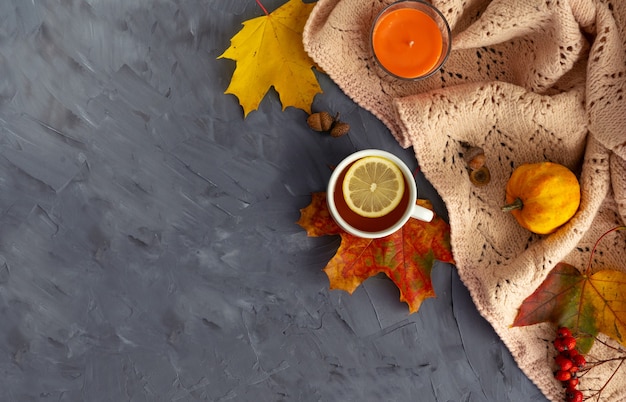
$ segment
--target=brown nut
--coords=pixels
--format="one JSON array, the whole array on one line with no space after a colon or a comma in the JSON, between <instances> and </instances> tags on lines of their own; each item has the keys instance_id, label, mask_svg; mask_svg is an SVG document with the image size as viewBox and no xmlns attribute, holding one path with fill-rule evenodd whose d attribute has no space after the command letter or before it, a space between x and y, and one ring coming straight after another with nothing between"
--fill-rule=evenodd
<instances>
[{"instance_id":1,"label":"brown nut","mask_svg":"<svg viewBox=\"0 0 626 402\"><path fill-rule=\"evenodd\" d=\"M483 186L487 185L490 181L490 171L486 166L482 166L482 167L476 170L472 170L470 173L470 180L474 185L479 186Z\"/></svg>"},{"instance_id":2,"label":"brown nut","mask_svg":"<svg viewBox=\"0 0 626 402\"><path fill-rule=\"evenodd\" d=\"M339 137L344 135L348 133L350 129L350 125L348 123L337 121L333 126L330 132L331 136L334 137Z\"/></svg>"},{"instance_id":3,"label":"brown nut","mask_svg":"<svg viewBox=\"0 0 626 402\"><path fill-rule=\"evenodd\" d=\"M483 148L474 146L468 148L463 157L469 169L473 170L477 170L484 166L486 158Z\"/></svg>"},{"instance_id":4,"label":"brown nut","mask_svg":"<svg viewBox=\"0 0 626 402\"><path fill-rule=\"evenodd\" d=\"M323 111L323 112L314 113L310 115L307 119L307 123L309 127L316 131L320 131L321 132L330 130L334 124L335 120L328 112Z\"/></svg>"}]
</instances>

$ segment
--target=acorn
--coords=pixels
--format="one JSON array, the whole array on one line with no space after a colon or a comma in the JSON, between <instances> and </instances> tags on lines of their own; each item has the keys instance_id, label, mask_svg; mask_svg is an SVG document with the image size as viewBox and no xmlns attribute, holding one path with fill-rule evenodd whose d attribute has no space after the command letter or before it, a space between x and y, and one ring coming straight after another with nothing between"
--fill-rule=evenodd
<instances>
[{"instance_id":1,"label":"acorn","mask_svg":"<svg viewBox=\"0 0 626 402\"><path fill-rule=\"evenodd\" d=\"M331 116L328 112L322 111L324 112L319 112L311 114L307 119L307 123L310 128L318 132L322 132L330 130L335 122L335 118Z\"/></svg>"},{"instance_id":2,"label":"acorn","mask_svg":"<svg viewBox=\"0 0 626 402\"><path fill-rule=\"evenodd\" d=\"M478 169L470 171L470 180L474 185L479 186L483 186L489 183L491 178L489 169L485 166L483 166Z\"/></svg>"},{"instance_id":3,"label":"acorn","mask_svg":"<svg viewBox=\"0 0 626 402\"><path fill-rule=\"evenodd\" d=\"M347 123L339 121L337 121L333 126L330 132L331 136L336 138L344 135L348 133L350 129L350 125Z\"/></svg>"},{"instance_id":4,"label":"acorn","mask_svg":"<svg viewBox=\"0 0 626 402\"><path fill-rule=\"evenodd\" d=\"M485 165L486 156L485 156L483 148L475 146L470 146L464 154L463 158L467 165L470 170L477 170L481 168Z\"/></svg>"}]
</instances>

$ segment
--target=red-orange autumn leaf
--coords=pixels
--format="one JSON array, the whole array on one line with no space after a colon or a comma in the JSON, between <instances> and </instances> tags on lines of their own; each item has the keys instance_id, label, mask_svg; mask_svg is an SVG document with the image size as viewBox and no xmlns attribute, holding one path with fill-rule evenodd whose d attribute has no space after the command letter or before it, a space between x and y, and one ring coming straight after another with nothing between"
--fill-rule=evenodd
<instances>
[{"instance_id":1,"label":"red-orange autumn leaf","mask_svg":"<svg viewBox=\"0 0 626 402\"><path fill-rule=\"evenodd\" d=\"M298 224L304 228L309 236L341 235L342 241L337 252L324 269L330 281L330 289L341 289L351 293L366 279L381 272L385 274L393 281L400 291L400 300L407 303L411 313L417 312L423 300L435 296L431 280L431 271L435 260L453 263L450 245L450 226L437 216L429 223L411 219L401 229L389 236L375 240L358 238L345 232L336 225L329 214L326 204L326 193L313 193L311 204L302 210ZM429 208L433 208L428 201L418 200L419 205Z\"/></svg>"},{"instance_id":2,"label":"red-orange autumn leaf","mask_svg":"<svg viewBox=\"0 0 626 402\"><path fill-rule=\"evenodd\" d=\"M544 322L550 322L570 328L580 336L578 347L581 353L587 353L592 345L595 337L600 331L626 346L626 273L613 270L603 270L590 275L582 274L577 268L565 263L559 263L550 273L546 279L533 294L524 301L512 326L524 326Z\"/></svg>"}]
</instances>

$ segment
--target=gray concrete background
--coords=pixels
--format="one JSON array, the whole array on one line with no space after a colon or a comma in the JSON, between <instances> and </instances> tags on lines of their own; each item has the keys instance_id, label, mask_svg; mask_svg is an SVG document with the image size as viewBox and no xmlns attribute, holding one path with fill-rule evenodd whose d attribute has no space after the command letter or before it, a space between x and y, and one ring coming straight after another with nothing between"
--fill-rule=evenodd
<instances>
[{"instance_id":1,"label":"gray concrete background","mask_svg":"<svg viewBox=\"0 0 626 402\"><path fill-rule=\"evenodd\" d=\"M311 131L305 124L306 113L289 107L284 113L273 91L245 120L235 96L223 94L235 66L230 60L216 60L245 20L263 14L253 0L81 0L49 1L2 0L0 12L0 401L542 401L546 400L517 367L489 325L478 314L452 266L439 262L433 273L437 299L426 300L418 314L410 315L391 282L380 277L371 278L352 295L330 290L322 269L339 246L339 237L308 238L296 222L312 191L322 191L331 173L328 167L355 150L372 147L391 151L416 168L412 151L401 149L378 119L356 106L323 75L318 76L325 92L315 98L314 109L338 112L353 127L350 134L337 140ZM420 197L432 199L439 214L446 216L445 208L429 184L419 177ZM264 0L267 9L274 10L282 0Z\"/></svg>"}]
</instances>

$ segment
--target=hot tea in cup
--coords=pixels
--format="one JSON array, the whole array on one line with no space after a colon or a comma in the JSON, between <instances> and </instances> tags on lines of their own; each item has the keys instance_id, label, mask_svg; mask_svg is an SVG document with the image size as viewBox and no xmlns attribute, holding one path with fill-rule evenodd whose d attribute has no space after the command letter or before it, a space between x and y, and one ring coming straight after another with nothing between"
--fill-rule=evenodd
<instances>
[{"instance_id":1,"label":"hot tea in cup","mask_svg":"<svg viewBox=\"0 0 626 402\"><path fill-rule=\"evenodd\" d=\"M425 221L431 221L434 215L431 210L416 205L417 190L414 178L409 169L398 157L385 151L371 149L357 152L347 157L335 168L328 184L327 201L331 216L342 229L355 236L365 238L379 238L387 236L400 229L411 217Z\"/></svg>"}]
</instances>

